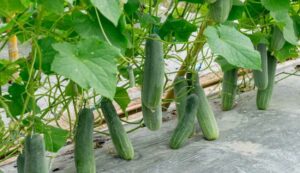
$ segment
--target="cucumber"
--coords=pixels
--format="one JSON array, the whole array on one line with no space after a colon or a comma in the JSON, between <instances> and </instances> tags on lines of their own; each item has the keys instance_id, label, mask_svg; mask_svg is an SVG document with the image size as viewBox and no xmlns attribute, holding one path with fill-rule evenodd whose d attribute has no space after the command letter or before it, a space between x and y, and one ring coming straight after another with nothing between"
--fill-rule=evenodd
<instances>
[{"instance_id":1,"label":"cucumber","mask_svg":"<svg viewBox=\"0 0 300 173\"><path fill-rule=\"evenodd\" d=\"M224 23L227 19L231 10L232 6L232 0L217 0L217 1L211 4L209 4L209 12L210 18L216 22L220 23Z\"/></svg>"},{"instance_id":2,"label":"cucumber","mask_svg":"<svg viewBox=\"0 0 300 173\"><path fill-rule=\"evenodd\" d=\"M17 169L18 173L24 173L25 159L24 153L20 153L17 159Z\"/></svg>"},{"instance_id":3,"label":"cucumber","mask_svg":"<svg viewBox=\"0 0 300 173\"><path fill-rule=\"evenodd\" d=\"M131 65L128 65L127 69L129 78L129 87L134 87L135 85L135 78L133 69Z\"/></svg>"},{"instance_id":4,"label":"cucumber","mask_svg":"<svg viewBox=\"0 0 300 173\"><path fill-rule=\"evenodd\" d=\"M266 110L268 107L272 96L273 90L274 85L275 77L277 62L276 58L273 55L269 54L268 57L268 85L266 89L258 89L257 94L256 102L258 110Z\"/></svg>"},{"instance_id":5,"label":"cucumber","mask_svg":"<svg viewBox=\"0 0 300 173\"><path fill-rule=\"evenodd\" d=\"M266 89L268 85L268 62L267 64L268 59L267 50L267 46L264 44L260 44L262 43L258 44L257 49L260 53L261 57L261 66L262 70L261 71L257 70L255 70L254 69L253 74L255 85L258 89Z\"/></svg>"},{"instance_id":6,"label":"cucumber","mask_svg":"<svg viewBox=\"0 0 300 173\"><path fill-rule=\"evenodd\" d=\"M237 88L238 72L238 70L239 69L235 68L224 72L223 76L222 87L222 110L225 111L231 110L234 104L235 97Z\"/></svg>"},{"instance_id":7,"label":"cucumber","mask_svg":"<svg viewBox=\"0 0 300 173\"><path fill-rule=\"evenodd\" d=\"M282 31L276 26L274 26L273 29L272 35L270 43L270 49L274 51L278 51L279 50L284 46L285 42L285 41Z\"/></svg>"},{"instance_id":8,"label":"cucumber","mask_svg":"<svg viewBox=\"0 0 300 173\"><path fill-rule=\"evenodd\" d=\"M46 162L45 148L44 137L40 134L34 134L26 137L25 142L25 151L24 149L25 159L24 172L27 173L49 173L47 161Z\"/></svg>"},{"instance_id":9,"label":"cucumber","mask_svg":"<svg viewBox=\"0 0 300 173\"><path fill-rule=\"evenodd\" d=\"M155 131L159 129L160 129L162 122L162 109L160 104L154 111L150 109L147 107L142 103L142 106L143 118L145 126L150 130Z\"/></svg>"},{"instance_id":10,"label":"cucumber","mask_svg":"<svg viewBox=\"0 0 300 173\"><path fill-rule=\"evenodd\" d=\"M188 85L187 80L182 76L178 76L180 77L176 77L174 81L174 91L176 104L176 108L177 112L178 120L185 114L185 110L187 97L188 93Z\"/></svg>"},{"instance_id":11,"label":"cucumber","mask_svg":"<svg viewBox=\"0 0 300 173\"><path fill-rule=\"evenodd\" d=\"M197 72L194 72L194 80L193 84L194 88L194 92L198 95L199 100L199 104L197 114L196 116L198 120L198 122L201 128L204 138L208 140L214 140L218 138L219 136L219 131L217 123L212 109L209 103L205 93L202 87L199 82L199 77Z\"/></svg>"},{"instance_id":12,"label":"cucumber","mask_svg":"<svg viewBox=\"0 0 300 173\"><path fill-rule=\"evenodd\" d=\"M130 160L134 158L134 150L131 142L121 122L115 108L112 103L112 101L106 98L103 98L101 102L101 109L103 113L105 119L111 136L112 141L119 156L124 159L126 160Z\"/></svg>"},{"instance_id":13,"label":"cucumber","mask_svg":"<svg viewBox=\"0 0 300 173\"><path fill-rule=\"evenodd\" d=\"M184 115L180 117L180 118L174 132L172 136L169 144L170 148L175 149L177 149L181 147L187 140L192 132L193 132L194 128L195 117L197 113L198 109L199 101L198 96L195 94L190 94L186 99L186 106Z\"/></svg>"},{"instance_id":14,"label":"cucumber","mask_svg":"<svg viewBox=\"0 0 300 173\"><path fill-rule=\"evenodd\" d=\"M154 34L153 34L149 36L152 39L148 39L146 40L145 51L145 55L144 70L142 86L142 96L141 94L143 104L147 107L153 111L157 109L157 108L161 103L161 98L163 93L164 81L164 65L163 52L163 48L162 43L157 39L160 39L158 35Z\"/></svg>"},{"instance_id":15,"label":"cucumber","mask_svg":"<svg viewBox=\"0 0 300 173\"><path fill-rule=\"evenodd\" d=\"M75 148L74 150L75 162L77 173L94 173L97 171L96 170L93 145L93 132L94 116L92 110L87 108L84 108L79 111L78 116L78 121L76 129L75 138Z\"/></svg>"}]
</instances>

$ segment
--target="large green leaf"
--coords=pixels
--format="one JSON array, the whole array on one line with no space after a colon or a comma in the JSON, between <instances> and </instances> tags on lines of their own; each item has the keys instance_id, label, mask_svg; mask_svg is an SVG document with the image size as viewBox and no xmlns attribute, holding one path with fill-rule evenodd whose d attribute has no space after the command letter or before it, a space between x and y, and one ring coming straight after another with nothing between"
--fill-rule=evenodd
<instances>
[{"instance_id":1,"label":"large green leaf","mask_svg":"<svg viewBox=\"0 0 300 173\"><path fill-rule=\"evenodd\" d=\"M236 68L236 67L228 63L226 59L220 56L218 56L215 60L220 66L223 72L225 72Z\"/></svg>"},{"instance_id":2,"label":"large green leaf","mask_svg":"<svg viewBox=\"0 0 300 173\"><path fill-rule=\"evenodd\" d=\"M285 40L294 45L296 45L298 40L298 38L297 38L294 26L294 23L292 19L289 15L287 11L275 11L270 13L271 15L279 25L280 28L284 27L283 28L283 35L285 39Z\"/></svg>"},{"instance_id":3,"label":"large green leaf","mask_svg":"<svg viewBox=\"0 0 300 173\"><path fill-rule=\"evenodd\" d=\"M104 16L109 20L116 26L118 25L118 22L122 12L121 5L121 4L120 0L100 0L102 1L96 0L91 0L91 2L101 13Z\"/></svg>"},{"instance_id":4,"label":"large green leaf","mask_svg":"<svg viewBox=\"0 0 300 173\"><path fill-rule=\"evenodd\" d=\"M107 44L95 38L89 38L89 39L81 41L75 45L66 42L62 43L57 43L52 46L58 53L55 58L52 64L52 70L57 73L71 79L84 89L87 89L91 87L95 89L95 91L103 96L113 99L115 94L117 78L116 79L117 68L116 63L116 59L120 54L119 50L114 47Z\"/></svg>"},{"instance_id":5,"label":"large green leaf","mask_svg":"<svg viewBox=\"0 0 300 173\"><path fill-rule=\"evenodd\" d=\"M290 0L261 0L262 5L267 9L270 11L288 11L288 10L290 6Z\"/></svg>"},{"instance_id":6,"label":"large green leaf","mask_svg":"<svg viewBox=\"0 0 300 173\"><path fill-rule=\"evenodd\" d=\"M261 69L261 65L260 54L255 50L253 45L250 39L235 29L233 26L220 25L215 27L211 26L207 27L203 34L207 37L207 41L209 46L214 53L223 57L228 61L231 65L244 68L255 69Z\"/></svg>"}]
</instances>

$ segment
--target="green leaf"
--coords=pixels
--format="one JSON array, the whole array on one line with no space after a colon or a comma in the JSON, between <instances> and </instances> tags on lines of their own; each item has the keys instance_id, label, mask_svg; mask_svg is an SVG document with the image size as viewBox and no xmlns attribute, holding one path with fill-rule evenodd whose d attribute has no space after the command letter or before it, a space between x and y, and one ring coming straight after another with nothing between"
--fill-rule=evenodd
<instances>
[{"instance_id":1,"label":"green leaf","mask_svg":"<svg viewBox=\"0 0 300 173\"><path fill-rule=\"evenodd\" d=\"M261 0L262 5L267 9L270 11L288 11L290 6L290 0Z\"/></svg>"},{"instance_id":2,"label":"green leaf","mask_svg":"<svg viewBox=\"0 0 300 173\"><path fill-rule=\"evenodd\" d=\"M233 27L224 25L214 26L208 26L204 32L204 34L207 38L207 43L208 41L209 46L214 53L223 57L228 61L231 65L239 67L253 69L257 69L257 70L261 69L261 65L260 54L255 50L253 45L250 39L238 31Z\"/></svg>"},{"instance_id":3,"label":"green leaf","mask_svg":"<svg viewBox=\"0 0 300 173\"><path fill-rule=\"evenodd\" d=\"M285 40L294 45L297 45L298 38L297 38L294 26L294 22L293 21L289 15L287 11L275 11L277 12L272 12L270 13L271 15L275 20L278 23L279 27L279 28L283 28L283 35L285 39Z\"/></svg>"},{"instance_id":4,"label":"green leaf","mask_svg":"<svg viewBox=\"0 0 300 173\"><path fill-rule=\"evenodd\" d=\"M197 30L197 26L194 25L183 19L176 19L170 16L165 22L162 26L159 31L159 34L161 38L165 38L166 36L170 34L175 36L175 38L177 41L181 41L183 42L188 41L189 38L191 34Z\"/></svg>"},{"instance_id":5,"label":"green leaf","mask_svg":"<svg viewBox=\"0 0 300 173\"><path fill-rule=\"evenodd\" d=\"M292 45L288 43L286 43L283 47L283 48L279 50L274 53L276 58L281 62L283 62L289 59L298 58L299 54L298 56L298 51L297 46Z\"/></svg>"},{"instance_id":6,"label":"green leaf","mask_svg":"<svg viewBox=\"0 0 300 173\"><path fill-rule=\"evenodd\" d=\"M244 10L244 6L239 6L233 5L230 12L227 20L236 20L241 18L243 14Z\"/></svg>"},{"instance_id":7,"label":"green leaf","mask_svg":"<svg viewBox=\"0 0 300 173\"><path fill-rule=\"evenodd\" d=\"M123 111L124 112L125 112L127 107L130 102L131 101L127 91L126 90L126 89L119 87L117 87L115 97L114 95L114 100L116 101Z\"/></svg>"},{"instance_id":8,"label":"green leaf","mask_svg":"<svg viewBox=\"0 0 300 173\"><path fill-rule=\"evenodd\" d=\"M128 0L128 2L124 5L124 9L127 14L130 15L134 14L138 9L140 6L140 0Z\"/></svg>"},{"instance_id":9,"label":"green leaf","mask_svg":"<svg viewBox=\"0 0 300 173\"><path fill-rule=\"evenodd\" d=\"M8 82L14 78L13 75L14 74L18 71L18 64L17 64L13 62L8 61L10 60L0 59L0 86L7 84Z\"/></svg>"},{"instance_id":10,"label":"green leaf","mask_svg":"<svg viewBox=\"0 0 300 173\"><path fill-rule=\"evenodd\" d=\"M48 37L38 40L38 44L40 47L40 49L41 57L36 59L34 66L37 71L41 66L42 71L46 74L50 74L54 73L51 70L51 65L53 61L55 54L56 56L56 51L53 49L52 44L56 43L55 39L50 37Z\"/></svg>"},{"instance_id":11,"label":"green leaf","mask_svg":"<svg viewBox=\"0 0 300 173\"><path fill-rule=\"evenodd\" d=\"M268 36L267 34L260 32L256 32L250 35L247 36L251 39L251 40L254 45L256 45L260 43L265 43L263 44L269 45L269 42L267 38Z\"/></svg>"},{"instance_id":12,"label":"green leaf","mask_svg":"<svg viewBox=\"0 0 300 173\"><path fill-rule=\"evenodd\" d=\"M252 0L250 1L245 1L245 5L246 17L242 19L247 19L251 21L254 21L252 20L259 22L261 16L266 15L269 13L268 10L267 11L261 3L261 0ZM253 24L251 23L250 23L251 25Z\"/></svg>"},{"instance_id":13,"label":"green leaf","mask_svg":"<svg viewBox=\"0 0 300 173\"><path fill-rule=\"evenodd\" d=\"M64 9L64 0L37 0L38 4L40 4L45 12L49 13L53 13L58 14L63 13Z\"/></svg>"},{"instance_id":14,"label":"green leaf","mask_svg":"<svg viewBox=\"0 0 300 173\"><path fill-rule=\"evenodd\" d=\"M118 22L122 12L121 5L121 4L120 0L100 0L102 1L96 0L91 0L91 2L101 13L104 16L116 26L118 25Z\"/></svg>"},{"instance_id":15,"label":"green leaf","mask_svg":"<svg viewBox=\"0 0 300 173\"><path fill-rule=\"evenodd\" d=\"M38 133L44 134L44 139L47 152L48 151L52 152L56 152L62 147L66 144L66 141L69 135L69 132L66 130L49 125L44 124L37 116L34 121L34 123L35 131Z\"/></svg>"},{"instance_id":16,"label":"green leaf","mask_svg":"<svg viewBox=\"0 0 300 173\"><path fill-rule=\"evenodd\" d=\"M77 84L72 81L70 81L67 86L66 85L65 92L66 96L75 96L75 97L81 94L82 93L82 89Z\"/></svg>"},{"instance_id":17,"label":"green leaf","mask_svg":"<svg viewBox=\"0 0 300 173\"><path fill-rule=\"evenodd\" d=\"M294 22L295 30L296 34L298 37L299 39L300 35L300 16L299 15L295 15L293 16L292 17L292 18Z\"/></svg>"},{"instance_id":18,"label":"green leaf","mask_svg":"<svg viewBox=\"0 0 300 173\"><path fill-rule=\"evenodd\" d=\"M71 79L75 82L81 87L85 89L92 87L97 93L109 98L112 100L115 94L117 78L116 77L117 69L116 62L116 58L120 56L120 52L116 48L105 43L95 38L89 38L88 40L84 40L77 43L76 45L65 42L63 43L57 43L52 46L58 53L55 58L52 64L52 70L59 74Z\"/></svg>"},{"instance_id":19,"label":"green leaf","mask_svg":"<svg viewBox=\"0 0 300 173\"><path fill-rule=\"evenodd\" d=\"M6 95L2 96L6 99L5 102L7 105L11 114L14 116L17 116L21 114L25 105L25 101L28 95L26 91L26 87L27 86L14 83L8 88L8 95ZM36 113L40 112L40 109L33 98L31 96L30 98L24 113L26 113L30 111L34 111Z\"/></svg>"},{"instance_id":20,"label":"green leaf","mask_svg":"<svg viewBox=\"0 0 300 173\"><path fill-rule=\"evenodd\" d=\"M27 0L0 0L1 7L0 10L0 16L9 17L14 14L17 13L24 11L29 5L29 1Z\"/></svg>"},{"instance_id":21,"label":"green leaf","mask_svg":"<svg viewBox=\"0 0 300 173\"><path fill-rule=\"evenodd\" d=\"M229 63L228 63L226 59L220 56L218 56L215 60L221 67L222 71L224 72L237 68L237 67L232 65Z\"/></svg>"},{"instance_id":22,"label":"green leaf","mask_svg":"<svg viewBox=\"0 0 300 173\"><path fill-rule=\"evenodd\" d=\"M155 16L153 16L147 13L141 13L137 16L139 16L139 20L141 24L141 26L145 28L150 26L151 25L158 25L160 21L160 18Z\"/></svg>"},{"instance_id":23,"label":"green leaf","mask_svg":"<svg viewBox=\"0 0 300 173\"><path fill-rule=\"evenodd\" d=\"M95 37L99 38L104 41L106 41L104 36L100 28L97 20L95 16L91 15L86 15L82 13L74 13L73 16L73 22L74 28L77 33L84 38ZM130 42L128 37L125 35L123 29L121 25L118 25L118 27L115 27L110 21L103 17L102 16L101 23L102 25L105 33L110 42L115 46L119 48L123 51L127 48L131 46L131 42Z\"/></svg>"}]
</instances>

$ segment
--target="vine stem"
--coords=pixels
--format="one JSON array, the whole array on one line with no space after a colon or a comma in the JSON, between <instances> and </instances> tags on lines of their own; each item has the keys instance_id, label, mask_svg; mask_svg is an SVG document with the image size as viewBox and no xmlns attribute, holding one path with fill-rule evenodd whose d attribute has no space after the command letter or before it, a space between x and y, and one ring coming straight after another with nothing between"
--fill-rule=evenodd
<instances>
[{"instance_id":1,"label":"vine stem","mask_svg":"<svg viewBox=\"0 0 300 173\"><path fill-rule=\"evenodd\" d=\"M180 68L177 72L176 76L175 78L180 76L184 76L188 70L189 66L197 59L197 56L200 51L203 47L205 43L205 39L203 33L207 26L211 24L211 22L209 21L203 21L203 22L200 27L200 29L196 37L191 50L187 52L187 55ZM162 103L162 108L164 111L167 110L171 103L171 101L174 97L174 92L173 88L172 88L168 90L163 100L165 100L163 104Z\"/></svg>"},{"instance_id":2,"label":"vine stem","mask_svg":"<svg viewBox=\"0 0 300 173\"><path fill-rule=\"evenodd\" d=\"M11 35L13 36L10 36L8 43L9 55L9 59L12 61L14 61L18 59L19 58L19 54L18 47L17 36L15 35ZM6 21L8 24L11 20L11 17L12 19L15 15L13 14L12 16L6 19ZM10 32L10 30L6 31L9 32Z\"/></svg>"}]
</instances>

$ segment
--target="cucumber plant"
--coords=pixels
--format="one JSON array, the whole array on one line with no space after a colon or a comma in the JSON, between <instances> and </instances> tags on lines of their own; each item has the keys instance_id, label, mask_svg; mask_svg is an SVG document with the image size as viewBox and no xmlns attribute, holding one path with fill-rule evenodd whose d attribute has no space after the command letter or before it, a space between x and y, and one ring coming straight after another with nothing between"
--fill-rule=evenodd
<instances>
[{"instance_id":1,"label":"cucumber plant","mask_svg":"<svg viewBox=\"0 0 300 173\"><path fill-rule=\"evenodd\" d=\"M222 56L227 64L241 70L248 69L253 70L255 84L258 89L258 108L266 109L271 97L272 89L275 58L279 61L283 61L300 56L297 46L299 35L299 5L297 1L281 1L280 5L273 0L250 1L222 0L182 0L178 1L124 0L109 1L100 5L98 1L82 0L55 1L47 0L38 1L22 0L14 0L12 4L7 0L0 0L0 44L0 56L6 59L0 59L0 111L2 117L7 117L4 121L0 120L0 138L3 145L0 149L0 157L4 160L19 154L24 142L24 136L31 136L32 132L44 135L45 151L56 152L65 145L67 140L76 142L78 137L76 127L82 124L80 116L76 116L73 112L79 113L80 108L87 107L93 109L98 106L97 98L106 98L119 104L121 115L128 113L131 93L133 89L141 88L143 121L139 121L133 129L143 128L143 123L151 130L158 130L162 125L162 108L167 109L166 105L177 98L177 103L184 102L184 97L180 100L173 81L173 76L184 76L201 62L204 69L214 71L211 63L216 56ZM116 112L111 103L103 102L104 107L109 107L104 115L96 115L94 126L107 122L118 154L124 159L132 159L134 154L133 148ZM188 94L196 93L199 98L199 107L196 115L205 137L211 140L217 138L219 134L213 111L202 88L199 84L188 84ZM223 94L225 108L231 108L234 94L229 95ZM26 46L27 53L17 51L17 41ZM266 44L266 49L273 58L270 62L265 59L265 48L259 45ZM177 105L179 116L184 116L185 105ZM92 157L88 157L87 169L93 171ZM227 89L233 94L236 86L232 85L228 88L224 86L224 94ZM91 140L88 140L88 152L92 153ZM90 136L93 127L91 124L88 131Z\"/></svg>"}]
</instances>

